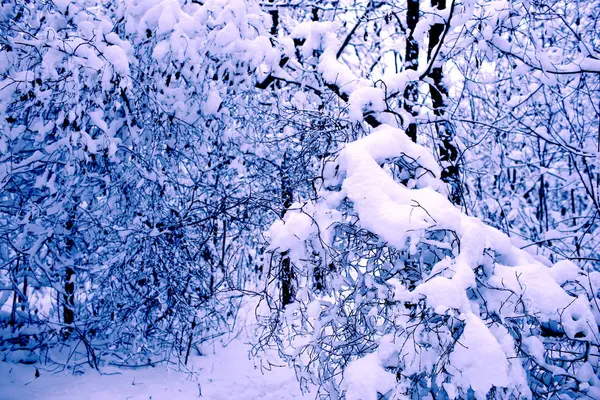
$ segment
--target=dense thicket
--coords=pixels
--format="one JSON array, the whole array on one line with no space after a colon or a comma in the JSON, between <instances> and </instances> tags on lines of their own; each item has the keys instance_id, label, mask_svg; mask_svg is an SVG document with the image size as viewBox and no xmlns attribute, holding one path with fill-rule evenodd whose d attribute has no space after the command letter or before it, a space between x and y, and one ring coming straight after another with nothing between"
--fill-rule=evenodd
<instances>
[{"instance_id":1,"label":"dense thicket","mask_svg":"<svg viewBox=\"0 0 600 400\"><path fill-rule=\"evenodd\" d=\"M600 3L564 1L409 0L393 1L95 0L1 1L0 13L0 347L9 360L39 362L143 365L172 360L184 364L199 343L230 329L241 301L256 297L262 331L257 338L257 350L274 345L296 369L301 384L316 384L323 398L532 398L600 396L598 373L600 169Z\"/></svg>"}]
</instances>

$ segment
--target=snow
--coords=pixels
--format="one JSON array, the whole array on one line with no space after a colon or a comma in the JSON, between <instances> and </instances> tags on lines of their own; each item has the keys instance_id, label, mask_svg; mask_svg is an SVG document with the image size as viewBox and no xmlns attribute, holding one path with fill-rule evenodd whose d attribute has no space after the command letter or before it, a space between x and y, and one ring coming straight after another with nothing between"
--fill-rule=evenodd
<instances>
[{"instance_id":1,"label":"snow","mask_svg":"<svg viewBox=\"0 0 600 400\"><path fill-rule=\"evenodd\" d=\"M427 298L427 303L439 314L445 314L447 310L451 309L468 310L470 306L465 291L458 285L456 285L456 281L439 276L437 276L432 279L418 286L415 290L415 292L423 295Z\"/></svg>"},{"instance_id":2,"label":"snow","mask_svg":"<svg viewBox=\"0 0 600 400\"><path fill-rule=\"evenodd\" d=\"M572 262L568 260L561 260L553 265L550 270L550 272L557 284L562 285L569 281L577 281L579 277L581 277L583 273L581 269L576 265Z\"/></svg>"},{"instance_id":3,"label":"snow","mask_svg":"<svg viewBox=\"0 0 600 400\"><path fill-rule=\"evenodd\" d=\"M177 2L173 1L161 3L163 4L162 12L158 20L158 29L157 33L160 34L171 32L173 28L177 21L177 15L179 10L179 6Z\"/></svg>"},{"instance_id":4,"label":"snow","mask_svg":"<svg viewBox=\"0 0 600 400\"><path fill-rule=\"evenodd\" d=\"M546 320L560 321L571 338L583 334L586 339L593 341L597 331L588 301L584 297L575 298L567 294L554 279L549 269L541 264L535 264L533 259L524 252L511 246L508 237L478 220L460 213L444 196L428 187L421 189L409 189L397 183L381 169L377 163L403 154L417 160L436 174L439 170L435 165L431 155L424 148L413 143L400 131L386 125L376 129L368 136L346 146L340 158L341 170L347 174L342 187L349 199L353 201L363 227L377 234L392 245L401 249L415 231L430 229L449 229L455 231L461 239L461 250L454 265L455 274L451 279L437 277L418 286L414 291L426 296L429 305L438 312L451 308L459 309L463 312L468 310L464 290L476 286L472 269L478 266L485 248L493 248L510 266L497 264L489 281L492 285L510 290L494 292L493 308L502 314L500 308L513 304L512 293L519 293L526 299L531 311L540 314ZM440 186L434 177L423 183Z\"/></svg>"},{"instance_id":5,"label":"snow","mask_svg":"<svg viewBox=\"0 0 600 400\"><path fill-rule=\"evenodd\" d=\"M57 8L60 12L65 13L71 3L71 1L69 0L57 0L53 2Z\"/></svg>"},{"instance_id":6,"label":"snow","mask_svg":"<svg viewBox=\"0 0 600 400\"><path fill-rule=\"evenodd\" d=\"M222 101L221 97L216 89L212 88L209 92L206 100L203 105L202 110L205 116L213 115L217 113L221 105Z\"/></svg>"},{"instance_id":7,"label":"snow","mask_svg":"<svg viewBox=\"0 0 600 400\"><path fill-rule=\"evenodd\" d=\"M129 76L129 63L125 51L119 46L112 45L106 47L103 53L106 58L113 66L116 72L123 76Z\"/></svg>"},{"instance_id":8,"label":"snow","mask_svg":"<svg viewBox=\"0 0 600 400\"><path fill-rule=\"evenodd\" d=\"M348 197L354 202L354 206L360 216L362 226L375 233L394 246L401 248L414 230L422 230L436 225L444 226L443 219L457 218L445 209L444 216L431 217L430 213L443 210L439 206L439 202L445 198L430 187L439 188L444 186L437 180L440 170L432 154L422 147L415 144L400 130L383 124L365 138L347 145L340 158L340 168L348 174L342 187ZM426 187L416 190L410 190L396 183L393 178L380 168L378 163L402 154L414 160L432 173L424 172L417 182Z\"/></svg>"},{"instance_id":9,"label":"snow","mask_svg":"<svg viewBox=\"0 0 600 400\"><path fill-rule=\"evenodd\" d=\"M319 59L318 71L321 73L326 82L337 86L342 93L350 94L358 87L365 85L365 82L357 77L348 67L340 62L336 57L334 51L328 50L323 53Z\"/></svg>"},{"instance_id":10,"label":"snow","mask_svg":"<svg viewBox=\"0 0 600 400\"><path fill-rule=\"evenodd\" d=\"M89 115L92 122L99 128L103 131L106 132L108 131L108 126L104 120L103 118L103 114L102 110L97 110L93 111L89 111L88 114Z\"/></svg>"},{"instance_id":11,"label":"snow","mask_svg":"<svg viewBox=\"0 0 600 400\"><path fill-rule=\"evenodd\" d=\"M465 319L465 326L463 334L455 345L450 357L449 367L455 376L454 383L459 382L462 387L471 387L474 391L477 399L484 400L488 392L493 386L502 387L509 387L508 370L508 362L504 352L496 339L480 319L472 314L466 314Z\"/></svg>"},{"instance_id":12,"label":"snow","mask_svg":"<svg viewBox=\"0 0 600 400\"><path fill-rule=\"evenodd\" d=\"M600 73L600 59L595 59L590 57L586 57L579 63L579 67L583 70L589 71L592 72Z\"/></svg>"},{"instance_id":13,"label":"snow","mask_svg":"<svg viewBox=\"0 0 600 400\"><path fill-rule=\"evenodd\" d=\"M152 56L155 60L159 61L163 59L168 52L169 52L170 48L169 42L167 40L163 40L156 45L153 50Z\"/></svg>"},{"instance_id":14,"label":"snow","mask_svg":"<svg viewBox=\"0 0 600 400\"><path fill-rule=\"evenodd\" d=\"M230 44L240 39L239 33L238 29L234 23L228 23L224 29L220 30L216 36L215 41L216 44L222 47L225 47Z\"/></svg>"},{"instance_id":15,"label":"snow","mask_svg":"<svg viewBox=\"0 0 600 400\"><path fill-rule=\"evenodd\" d=\"M432 155L427 149L413 142L400 130L384 124L372 130L370 134L345 146L335 162L324 169L325 188L342 186L340 190L324 190L321 199L314 203L296 204L289 210L284 222L277 221L268 233L273 247L290 250L290 256L301 266L306 242L315 243L319 230L330 225L331 220L322 220L322 208L337 208L344 196L350 201L357 216L357 225L377 235L387 245L416 254L416 244L427 243L454 253L435 265L429 275L410 292L400 283L389 282L394 288L394 298L399 301L416 303L421 298L436 314L449 316L464 322L464 330L459 337L442 339L422 338L425 343L441 342L421 347L411 335L395 347L389 343L382 348L381 358L387 362L398 351L403 375L409 376L432 367L442 359L450 345L449 363L445 364L452 376L448 388L449 392L464 394L470 387L478 399L484 399L493 387L506 388L517 385L519 393L528 393L527 377L516 350L518 346L506 329L483 318L493 312L501 318L518 318L524 315L536 316L540 322L555 325L570 338L597 343L598 331L587 295L571 296L559 285L578 279L580 270L572 263L565 261L547 265L512 244L509 237L477 219L464 214L450 203L444 194L445 187L439 180L440 169ZM374 353L353 360L345 370L342 385L349 399L375 399L378 393L384 394L399 384L389 385L388 374ZM423 167L412 187L397 182L381 164L402 158L416 161ZM455 233L460 244L457 248L427 239L425 233L448 229ZM526 343L536 359L543 352L533 339ZM318 315L314 301L306 306L309 317L314 318ZM467 296L469 289L475 289L482 297L481 301L472 300ZM401 313L396 325L407 329ZM481 266L484 274L476 279L475 270ZM353 302L361 304L363 294L357 294ZM365 285L372 278L365 273ZM486 254L487 250L493 252L493 258Z\"/></svg>"},{"instance_id":16,"label":"snow","mask_svg":"<svg viewBox=\"0 0 600 400\"><path fill-rule=\"evenodd\" d=\"M88 369L81 375L74 375L67 371L54 373L39 366L0 362L0 397L4 400L40 399L49 400L78 400L133 399L174 400L178 399L239 400L314 399L311 394L302 394L292 369L288 368L275 354L269 354L259 359L248 359L251 346L238 337L225 345L219 342L205 348L206 355L191 357L189 368L190 372L179 372L162 366L133 369L110 367L103 368L101 373ZM37 367L39 378L35 377Z\"/></svg>"},{"instance_id":17,"label":"snow","mask_svg":"<svg viewBox=\"0 0 600 400\"><path fill-rule=\"evenodd\" d=\"M268 235L274 239L271 243L271 247L284 251L301 247L304 240L308 238L310 234L314 232L313 222L309 215L301 211L291 209L286 215L283 221L276 221L272 226Z\"/></svg>"},{"instance_id":18,"label":"snow","mask_svg":"<svg viewBox=\"0 0 600 400\"><path fill-rule=\"evenodd\" d=\"M92 289L97 267L111 271L110 281L134 282L127 262L111 261L98 251L127 253L129 244L103 240L101 232L133 242L146 212L176 228L143 230L154 242L179 251L179 231L195 230L223 241L220 264L264 266L270 253L289 251L298 291L295 301L279 312L265 301L262 316L277 332L272 336L300 373L321 380L332 365L348 399L371 399L415 385L444 387L448 396L485 398L493 386L531 396L528 357L554 373L577 375L583 392L600 399L597 358L600 273L592 272L598 221L581 222L581 217L594 211L583 174L593 183L598 168L592 104L597 95L593 73L600 72L600 58L589 42L589 9L571 31L570 20L538 20L529 4L504 0L458 2L442 11L422 3L417 27L412 33L421 46L418 70L401 70L406 36L387 4L380 10L363 4L316 7L314 16L331 21L308 21L312 10L299 3L277 8L280 19L276 35L269 34L273 4L241 0L124 0L110 3L59 0L29 3L17 18L13 5L0 6L0 19L8 23L7 41L0 46L0 187L6 212L0 272L0 306L12 306L20 285L30 310L47 323L50 310L60 313L61 268L77 265L77 306L87 311L86 298L112 296L112 291ZM53 374L49 367L1 363L0 398L304 398L289 367L260 368L284 362L270 352L252 361L247 356L252 335L228 336L203 348L205 355L191 357L189 374L161 367L130 370L108 367L81 375ZM442 119L431 114L431 78L425 48L431 24L443 22L453 15L434 66L443 67L448 94L445 116L458 145L467 206L492 196L497 203L488 210L468 209L470 217L447 201L448 189L435 153L411 141L397 125L418 122L420 142L441 153L432 125ZM278 209L280 180L275 176L282 154L306 157L307 164L291 166L295 204L267 231L268 244L260 234L275 214L249 215L243 226L235 214L212 232L201 225L213 204L211 179L218 177L213 190L226 203L233 198L255 210ZM550 362L554 345L568 347L588 346L589 363ZM335 337L340 329L338 346L351 349L336 366L324 351L324 337ZM276 264L255 281L275 300L279 293ZM299 110L283 125L304 119L309 135L289 126L270 140L289 104ZM355 327L358 344L365 330L372 340L366 348L352 348L346 317L366 317ZM510 211L507 228L530 241L508 236L471 216L502 222L501 207ZM402 109L402 94L410 82L419 90L414 116ZM204 171L208 159L221 154L235 162ZM61 252L64 235L76 234L78 251ZM374 113L381 125L366 135L364 115ZM548 251L580 259L584 269L569 261L556 261ZM532 211L542 197L550 209L542 219ZM326 276L318 289L312 289L317 262ZM264 130L275 151L245 134L261 136ZM33 356L21 348L4 357L29 359ZM183 282L188 272L173 267L168 273ZM555 177L571 192L570 201L556 188ZM269 74L278 84L255 91ZM541 336L541 329L553 329L563 340ZM243 268L237 268L245 283L256 279ZM553 116L547 121L531 111L533 107ZM484 180L474 189L468 181L477 174ZM500 187L505 170L514 185ZM181 223L170 223L181 216L170 206L186 211ZM67 218L78 223L75 228L61 227ZM525 186L529 197L511 196ZM543 162L537 153L543 148L550 158ZM549 197L537 176L547 180ZM137 195L119 195L131 186ZM492 185L486 172L498 173ZM264 113L255 118L244 119L257 110ZM327 125L311 124L315 115ZM270 161L275 169L256 167ZM318 363L301 364L314 355ZM482 143L470 146L471 135ZM20 268L21 257L30 270Z\"/></svg>"},{"instance_id":19,"label":"snow","mask_svg":"<svg viewBox=\"0 0 600 400\"><path fill-rule=\"evenodd\" d=\"M307 310L307 316L310 318L318 318L320 314L321 310L321 304L319 300L314 300L308 305Z\"/></svg>"},{"instance_id":20,"label":"snow","mask_svg":"<svg viewBox=\"0 0 600 400\"><path fill-rule=\"evenodd\" d=\"M383 368L376 351L353 361L348 365L344 371L342 385L342 389L346 391L346 400L376 400L379 398L378 393L385 394L389 392L394 388L396 381L395 375L387 371Z\"/></svg>"},{"instance_id":21,"label":"snow","mask_svg":"<svg viewBox=\"0 0 600 400\"><path fill-rule=\"evenodd\" d=\"M575 298L567 294L552 277L551 270L542 265L527 265L512 267L496 265L494 275L488 280L491 284L510 291L498 291L488 300L488 306L492 309L500 311L500 309L510 310L516 314L522 312L522 304L527 304L529 311L535 313L544 321L558 321L562 323L567 334L571 338L584 338L593 342L597 340L597 329L593 328L596 324L586 296ZM515 297L513 293L517 294L521 297Z\"/></svg>"},{"instance_id":22,"label":"snow","mask_svg":"<svg viewBox=\"0 0 600 400\"><path fill-rule=\"evenodd\" d=\"M367 87L359 88L353 91L349 98L349 116L351 120L356 121L362 120L364 111L372 111L379 112L385 110L386 107L384 99L385 95L383 90L379 88Z\"/></svg>"}]
</instances>

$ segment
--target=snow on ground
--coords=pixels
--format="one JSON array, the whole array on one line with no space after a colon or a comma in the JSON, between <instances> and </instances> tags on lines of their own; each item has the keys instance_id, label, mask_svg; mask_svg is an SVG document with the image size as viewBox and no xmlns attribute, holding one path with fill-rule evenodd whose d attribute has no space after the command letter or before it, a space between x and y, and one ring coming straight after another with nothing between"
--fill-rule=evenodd
<instances>
[{"instance_id":1,"label":"snow on ground","mask_svg":"<svg viewBox=\"0 0 600 400\"><path fill-rule=\"evenodd\" d=\"M92 400L133 399L171 400L186 399L226 400L314 399L310 394L302 395L292 369L285 367L272 367L270 371L260 369L260 360L251 360L248 356L250 346L240 339L235 339L224 348L219 342L213 346L213 351L205 356L196 356L190 360L191 368L196 374L173 371L163 367L137 369L131 370L103 368L104 375L90 369L83 375L74 375L68 372L52 373L37 366L40 376L35 378L36 366L22 364L0 363L0 400L33 400L38 399L51 400L88 399ZM284 364L274 356L269 356L268 360L279 365Z\"/></svg>"},{"instance_id":2,"label":"snow on ground","mask_svg":"<svg viewBox=\"0 0 600 400\"><path fill-rule=\"evenodd\" d=\"M190 356L188 368L192 373L180 372L164 367L129 369L110 367L101 368L102 374L89 368L82 375L74 375L69 372L54 373L39 366L0 362L0 400L150 400L185 400L190 399L213 400L255 400L314 399L314 395L302 394L293 371L272 351L255 358L250 357L251 342L256 335L257 327L255 312L256 300L247 299L238 313L236 327L233 333L224 336L210 344L204 344L201 349L203 355ZM40 377L35 377L37 367Z\"/></svg>"}]
</instances>

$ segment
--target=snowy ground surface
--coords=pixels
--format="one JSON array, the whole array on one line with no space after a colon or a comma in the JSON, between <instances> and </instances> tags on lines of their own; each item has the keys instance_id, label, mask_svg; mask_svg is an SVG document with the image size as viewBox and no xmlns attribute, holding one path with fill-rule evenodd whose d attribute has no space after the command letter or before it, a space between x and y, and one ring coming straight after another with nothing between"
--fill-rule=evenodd
<instances>
[{"instance_id":1,"label":"snowy ground surface","mask_svg":"<svg viewBox=\"0 0 600 400\"><path fill-rule=\"evenodd\" d=\"M263 400L278 399L314 399L310 394L302 395L292 370L286 367L274 367L269 371L260 368L259 361L249 360L248 353L250 347L240 339L236 339L224 347L216 343L211 354L193 357L191 367L198 374L190 374L173 371L161 367L130 370L116 369L104 369L105 375L92 370L80 375L74 375L68 372L54 373L44 370L38 366L40 376L36 379L35 374L36 367L32 365L0 363L0 400L66 399L95 399L99 400L122 399L164 399L168 400L185 399L231 400L240 399L248 400L259 399ZM274 356L267 359L272 362L279 361Z\"/></svg>"},{"instance_id":2,"label":"snowy ground surface","mask_svg":"<svg viewBox=\"0 0 600 400\"><path fill-rule=\"evenodd\" d=\"M46 370L41 366L10 363L0 361L0 400L126 400L178 400L185 399L220 400L256 400L315 399L314 395L302 393L293 371L274 352L263 354L258 358L250 357L250 339L256 334L257 328L254 312L255 305L254 301L247 301L238 314L235 332L202 347L202 355L191 356L187 367L192 373L179 372L165 367L127 369L112 367L102 367L102 374L90 368L84 373L77 375L67 371L56 373ZM36 367L40 375L36 379Z\"/></svg>"}]
</instances>

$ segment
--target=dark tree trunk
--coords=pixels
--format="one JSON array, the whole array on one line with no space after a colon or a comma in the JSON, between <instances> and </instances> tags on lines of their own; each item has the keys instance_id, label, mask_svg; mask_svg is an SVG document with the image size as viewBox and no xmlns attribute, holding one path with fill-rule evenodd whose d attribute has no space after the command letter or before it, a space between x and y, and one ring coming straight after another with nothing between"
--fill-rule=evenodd
<instances>
[{"instance_id":1,"label":"dark tree trunk","mask_svg":"<svg viewBox=\"0 0 600 400\"><path fill-rule=\"evenodd\" d=\"M272 9L268 11L271 16L272 21L272 25L270 31L271 35L276 36L279 23L279 14L278 10L274 4L274 0L269 0L269 2L272 8Z\"/></svg>"},{"instance_id":2,"label":"dark tree trunk","mask_svg":"<svg viewBox=\"0 0 600 400\"><path fill-rule=\"evenodd\" d=\"M293 267L287 251L281 253L281 284L282 294L281 292L282 307L292 303L295 297L295 292L293 284L294 278ZM289 177L287 158L287 154L284 154L284 156L281 172L281 188L283 209L281 213L282 219L285 215L287 210L293 203L293 197L292 186Z\"/></svg>"},{"instance_id":3,"label":"dark tree trunk","mask_svg":"<svg viewBox=\"0 0 600 400\"><path fill-rule=\"evenodd\" d=\"M74 277L75 271L71 267L67 267L65 273L65 281L64 288L65 292L64 299L63 322L68 325L72 324L74 321L74 286L75 288Z\"/></svg>"},{"instance_id":4,"label":"dark tree trunk","mask_svg":"<svg viewBox=\"0 0 600 400\"><path fill-rule=\"evenodd\" d=\"M75 286L74 277L75 273L74 269L69 266L67 266L65 270L64 283L64 294L63 317L63 322L68 325L72 324L74 321L74 292ZM66 250L69 255L72 251L74 246L73 240L67 239L65 243L66 245Z\"/></svg>"},{"instance_id":5,"label":"dark tree trunk","mask_svg":"<svg viewBox=\"0 0 600 400\"><path fill-rule=\"evenodd\" d=\"M418 43L414 38L413 33L419 19L419 0L408 0L407 5L407 26L409 33L406 41L405 64L405 69L417 70L418 65L419 47ZM407 85L404 94L404 109L414 117L418 114L414 110L414 105L418 98L418 88L416 82L412 82ZM417 127L415 123L411 122L406 130L406 134L410 137L413 142L417 142Z\"/></svg>"},{"instance_id":6,"label":"dark tree trunk","mask_svg":"<svg viewBox=\"0 0 600 400\"><path fill-rule=\"evenodd\" d=\"M16 316L17 308L20 301L21 303L21 297L18 293L18 286L14 288L13 297L13 301L10 318L9 323L12 326L14 331L14 326L16 323ZM15 271L15 275L18 275L19 271L20 263L20 259L21 258L17 257Z\"/></svg>"},{"instance_id":7,"label":"dark tree trunk","mask_svg":"<svg viewBox=\"0 0 600 400\"><path fill-rule=\"evenodd\" d=\"M443 168L441 176L442 180L449 184L451 190L450 199L454 204L458 205L462 204L462 188L460 180L458 160L459 157L458 150L454 141L454 130L450 124L445 122L436 123L436 128L438 139L438 151ZM443 117L445 113L447 90L443 83L443 71L441 66L433 66L431 68L429 76L434 83L429 85L434 114L438 117ZM435 55L434 52L441 40L447 25L443 23L436 23L431 26L429 32L428 60L430 63ZM441 11L447 9L446 0L431 0L431 6Z\"/></svg>"},{"instance_id":8,"label":"dark tree trunk","mask_svg":"<svg viewBox=\"0 0 600 400\"><path fill-rule=\"evenodd\" d=\"M282 306L285 306L292 303L295 296L295 292L293 286L293 271L289 257L289 251L281 252L281 268Z\"/></svg>"}]
</instances>

